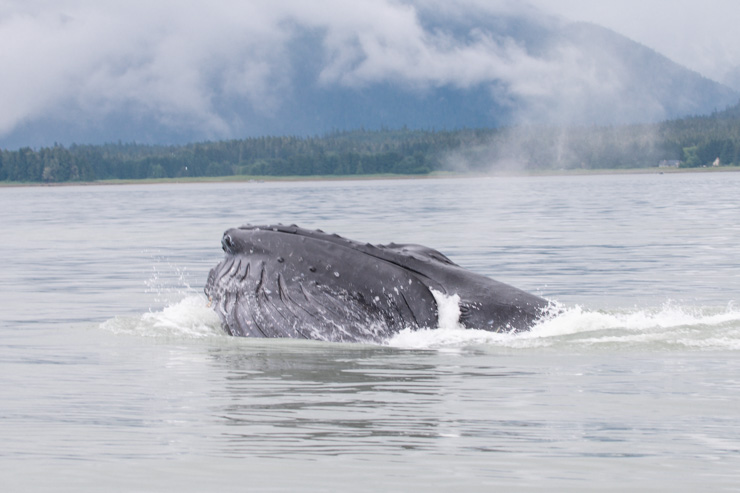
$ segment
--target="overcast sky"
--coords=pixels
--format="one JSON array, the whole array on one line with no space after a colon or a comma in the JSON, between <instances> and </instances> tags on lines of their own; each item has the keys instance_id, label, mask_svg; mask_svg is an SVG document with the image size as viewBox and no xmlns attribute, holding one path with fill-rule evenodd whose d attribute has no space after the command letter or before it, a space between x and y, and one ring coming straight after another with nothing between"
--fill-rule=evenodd
<instances>
[{"instance_id":1,"label":"overcast sky","mask_svg":"<svg viewBox=\"0 0 740 493\"><path fill-rule=\"evenodd\" d=\"M421 26L419 12L434 12L477 19L479 14L501 12L534 15L537 9L568 19L590 21L611 28L712 79L740 87L740 47L736 25L740 15L740 2L733 0L533 0L529 3L512 0L215 0L196 2L175 0L0 0L0 138L27 123L64 115L93 120L122 110L152 116L165 125L201 128L206 136L228 136L235 126L217 105L233 97L246 102L257 112L270 113L290 83L286 52L299 29L323 33L326 65L320 75L321 83L349 86L387 81L419 86L436 85L469 86L492 80L503 80L514 94L524 95L547 91L542 82L579 87L559 74L577 73L530 56L514 43L475 33L463 42Z\"/></svg>"}]
</instances>

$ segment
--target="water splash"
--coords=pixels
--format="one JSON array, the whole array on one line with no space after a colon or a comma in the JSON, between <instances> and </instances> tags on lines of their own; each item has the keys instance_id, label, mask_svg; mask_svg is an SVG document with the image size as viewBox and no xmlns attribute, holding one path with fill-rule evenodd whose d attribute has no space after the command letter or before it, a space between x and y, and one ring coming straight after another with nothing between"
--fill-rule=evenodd
<instances>
[{"instance_id":1,"label":"water splash","mask_svg":"<svg viewBox=\"0 0 740 493\"><path fill-rule=\"evenodd\" d=\"M225 337L218 316L209 306L204 296L197 296L191 295L158 311L151 311L136 317L116 317L101 324L101 328L117 334L123 334L138 335L148 337L160 337L194 339L209 337Z\"/></svg>"},{"instance_id":2,"label":"water splash","mask_svg":"<svg viewBox=\"0 0 740 493\"><path fill-rule=\"evenodd\" d=\"M437 304L438 310L438 325L440 329L455 330L465 330L460 321L461 312L459 304L461 298L456 294L450 296L433 289L431 291Z\"/></svg>"},{"instance_id":3,"label":"water splash","mask_svg":"<svg viewBox=\"0 0 740 493\"><path fill-rule=\"evenodd\" d=\"M144 283L146 287L145 292L152 295L152 300L157 306L161 306L176 303L181 300L185 296L200 294L200 290L192 288L191 274L187 267L183 267L176 264L171 261L166 257L160 255L156 252L150 252L152 256L152 261L151 272L149 278Z\"/></svg>"},{"instance_id":4,"label":"water splash","mask_svg":"<svg viewBox=\"0 0 740 493\"><path fill-rule=\"evenodd\" d=\"M730 304L724 308L693 308L670 303L656 309L636 309L610 312L585 309L579 306L563 308L558 315L546 318L529 331L516 334L494 333L488 331L462 328L457 323L451 324L440 316L440 323L437 329L417 331L405 330L387 341L390 346L411 349L445 349L475 346L484 346L513 349L552 348L566 350L632 349L645 350L679 350L683 349L740 350L740 312Z\"/></svg>"},{"instance_id":5,"label":"water splash","mask_svg":"<svg viewBox=\"0 0 740 493\"><path fill-rule=\"evenodd\" d=\"M154 253L150 276L145 282L146 287L145 292L151 295L155 308L150 307L149 311L137 317L116 317L101 324L101 328L119 334L130 334L151 337L199 338L224 335L218 317L210 307L203 294L191 287L190 274L186 267L181 267L173 263L165 257L159 256Z\"/></svg>"},{"instance_id":6,"label":"water splash","mask_svg":"<svg viewBox=\"0 0 740 493\"><path fill-rule=\"evenodd\" d=\"M740 312L731 305L721 309L687 307L669 303L657 309L636 309L611 312L586 309L580 306L565 308L558 315L545 319L529 331L515 334L490 332L484 330L466 329L459 324L459 308L455 297L440 298L440 315L438 328L413 331L408 329L397 334L385 343L389 346L404 349L428 349L454 351L468 347L483 347L516 350L549 349L566 351L621 350L717 350L740 351ZM202 295L191 295L160 310L151 311L135 317L116 317L101 324L101 328L115 333L160 338L194 339L211 338L228 338L221 328L220 320Z\"/></svg>"},{"instance_id":7,"label":"water splash","mask_svg":"<svg viewBox=\"0 0 740 493\"><path fill-rule=\"evenodd\" d=\"M725 350L740 351L740 312L730 303L725 307L692 307L673 302L665 303L662 307L607 311L586 309L580 306L566 307L554 304L556 315L547 316L530 331L516 334L500 333L464 328L459 321L460 316L459 297L455 295L449 296L433 291L439 309L438 328L414 331L407 328L385 342L388 346L406 349L456 350L473 346L519 350L550 348L557 350ZM116 317L101 324L101 328L115 333L155 337L198 339L208 337L225 337L219 318L209 306L204 296L191 288L186 269L181 269L161 259L153 268L153 274L147 282L147 292L152 293L157 304L167 303L163 309L152 309L137 317Z\"/></svg>"}]
</instances>

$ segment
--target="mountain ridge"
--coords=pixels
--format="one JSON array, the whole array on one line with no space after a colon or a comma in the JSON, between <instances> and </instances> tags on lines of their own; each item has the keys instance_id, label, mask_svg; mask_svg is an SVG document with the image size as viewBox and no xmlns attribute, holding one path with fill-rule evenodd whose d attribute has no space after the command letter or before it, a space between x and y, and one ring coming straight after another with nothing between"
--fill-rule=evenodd
<instances>
[{"instance_id":1,"label":"mountain ridge","mask_svg":"<svg viewBox=\"0 0 740 493\"><path fill-rule=\"evenodd\" d=\"M329 132L359 129L402 128L448 130L467 128L491 128L521 124L592 124L596 125L648 123L692 115L707 114L738 102L740 93L675 63L651 49L601 26L580 22L565 22L544 16L492 16L475 19L459 16L448 22L423 11L419 15L421 27L432 40L427 48L456 66L452 67L417 60L408 54L395 65L358 43L351 61L340 67L339 55L331 50L326 33L316 29L301 29L284 48L287 66L262 102L235 98L216 77L211 77L211 105L220 123L211 127L198 121L150 111L145 105L130 105L107 112L87 112L71 103L61 115L28 119L0 139L0 148L38 147L60 144L99 144L118 141L179 146L191 142L276 135L313 136ZM386 59L401 55L390 45ZM485 55L480 64L460 62ZM453 73L455 67L466 73Z\"/></svg>"}]
</instances>

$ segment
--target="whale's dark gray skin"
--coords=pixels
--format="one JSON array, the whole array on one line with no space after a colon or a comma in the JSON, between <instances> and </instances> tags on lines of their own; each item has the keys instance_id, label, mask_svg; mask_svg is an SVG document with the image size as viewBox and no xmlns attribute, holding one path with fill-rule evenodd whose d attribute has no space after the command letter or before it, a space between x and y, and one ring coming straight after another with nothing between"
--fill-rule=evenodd
<instances>
[{"instance_id":1,"label":"whale's dark gray skin","mask_svg":"<svg viewBox=\"0 0 740 493\"><path fill-rule=\"evenodd\" d=\"M258 226L248 225L225 231L222 241L225 259L210 271L205 291L222 321L225 331L234 336L300 338L344 342L382 342L402 329L437 328L438 305L432 290L450 296L459 295L460 323L465 327L500 332L528 330L549 307L546 300L462 268L437 251L423 246L410 244L370 245L317 231L282 225Z\"/></svg>"}]
</instances>

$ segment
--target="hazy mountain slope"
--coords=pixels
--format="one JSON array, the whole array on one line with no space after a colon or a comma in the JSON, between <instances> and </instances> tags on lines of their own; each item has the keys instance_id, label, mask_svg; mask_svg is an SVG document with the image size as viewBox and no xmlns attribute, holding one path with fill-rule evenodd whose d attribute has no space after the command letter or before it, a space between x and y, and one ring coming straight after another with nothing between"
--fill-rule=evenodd
<instances>
[{"instance_id":1,"label":"hazy mountain slope","mask_svg":"<svg viewBox=\"0 0 740 493\"><path fill-rule=\"evenodd\" d=\"M198 120L163 113L146 105L130 104L92 113L71 102L65 110L30 119L0 138L0 148L43 145L116 141L148 143L179 143L263 135L315 135L334 130L389 127L394 128L451 129L465 127L492 127L519 122L616 124L653 121L721 110L739 100L737 92L676 64L652 50L598 25L567 23L539 15L438 15L419 9L419 34L412 44L392 39L368 39L359 34L337 42L326 29L298 26L280 51L279 70L271 78L262 101L241 97L215 73L208 78L211 110L221 123L219 127L208 127Z\"/></svg>"},{"instance_id":2,"label":"hazy mountain slope","mask_svg":"<svg viewBox=\"0 0 740 493\"><path fill-rule=\"evenodd\" d=\"M599 101L603 109L620 116L617 121L628 123L706 113L735 104L738 100L738 93L732 89L693 72L650 49L612 31L592 24L574 23L566 26L560 31L560 35L574 46L578 46L588 61L587 66L609 71L611 75L621 86L619 103L622 108L615 108L614 102Z\"/></svg>"}]
</instances>

